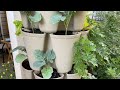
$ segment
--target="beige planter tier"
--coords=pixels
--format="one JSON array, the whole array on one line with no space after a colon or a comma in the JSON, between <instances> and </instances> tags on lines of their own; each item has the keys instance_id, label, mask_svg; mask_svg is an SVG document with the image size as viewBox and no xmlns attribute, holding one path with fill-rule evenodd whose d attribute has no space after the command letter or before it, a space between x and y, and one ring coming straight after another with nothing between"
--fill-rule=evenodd
<instances>
[{"instance_id":1,"label":"beige planter tier","mask_svg":"<svg viewBox=\"0 0 120 90\"><path fill-rule=\"evenodd\" d=\"M34 54L33 54L36 49L43 51L45 47L44 48L45 38L45 34L35 34L31 33L23 32L24 37L24 41L27 52L28 58L30 65L30 67L34 70L40 70L37 68L33 67L33 62L34 64L35 60Z\"/></svg>"},{"instance_id":2,"label":"beige planter tier","mask_svg":"<svg viewBox=\"0 0 120 90\"><path fill-rule=\"evenodd\" d=\"M77 12L74 17L74 31L79 31L83 29L86 16L87 12L88 11L77 11Z\"/></svg>"},{"instance_id":3,"label":"beige planter tier","mask_svg":"<svg viewBox=\"0 0 120 90\"><path fill-rule=\"evenodd\" d=\"M42 21L40 21L39 26L39 27L42 32L49 33L53 33L57 32L58 24L52 24L50 21L51 17L55 14L59 12L55 11L40 11L40 12L42 16Z\"/></svg>"},{"instance_id":4,"label":"beige planter tier","mask_svg":"<svg viewBox=\"0 0 120 90\"><path fill-rule=\"evenodd\" d=\"M35 79L45 79L41 77L38 76L38 74L37 76L35 72L33 72ZM60 77L58 78L51 78L54 79L64 79L64 74L60 74Z\"/></svg>"},{"instance_id":5,"label":"beige planter tier","mask_svg":"<svg viewBox=\"0 0 120 90\"><path fill-rule=\"evenodd\" d=\"M34 79L33 70L28 67L30 67L29 64L28 60L24 60L26 61L23 61L21 67L22 72L23 76L22 74L23 77L21 78L26 79Z\"/></svg>"},{"instance_id":6,"label":"beige planter tier","mask_svg":"<svg viewBox=\"0 0 120 90\"><path fill-rule=\"evenodd\" d=\"M81 78L77 73L75 74L66 74L66 78L64 79L81 79Z\"/></svg>"},{"instance_id":7,"label":"beige planter tier","mask_svg":"<svg viewBox=\"0 0 120 90\"><path fill-rule=\"evenodd\" d=\"M79 34L71 35L56 35L50 34L52 42L53 50L54 51L56 55L56 59L55 62L56 68L59 74L60 73L66 73L71 70L73 61L72 59L73 55L73 48L74 44L79 38L81 34L82 33L77 33Z\"/></svg>"},{"instance_id":8,"label":"beige planter tier","mask_svg":"<svg viewBox=\"0 0 120 90\"><path fill-rule=\"evenodd\" d=\"M20 12L23 25L24 28L29 29L33 28L38 29L39 29L39 22L33 23L34 25L33 27L28 19L27 15L23 13ZM36 14L34 13L36 12L32 12L32 15Z\"/></svg>"}]
</instances>

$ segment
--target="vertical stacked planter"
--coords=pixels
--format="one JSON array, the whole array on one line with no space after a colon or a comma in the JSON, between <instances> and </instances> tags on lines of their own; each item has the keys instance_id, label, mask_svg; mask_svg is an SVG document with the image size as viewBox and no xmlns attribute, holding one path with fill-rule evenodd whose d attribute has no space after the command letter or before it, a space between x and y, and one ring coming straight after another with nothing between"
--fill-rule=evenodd
<instances>
[{"instance_id":1,"label":"vertical stacked planter","mask_svg":"<svg viewBox=\"0 0 120 90\"><path fill-rule=\"evenodd\" d=\"M65 77L64 74L69 72L72 68L73 62L73 46L76 41L80 38L81 33L80 31L83 27L85 17L86 13L86 11L78 11L73 18L70 28L71 26L74 30L68 30L68 34L66 35L65 36L65 32L64 28L60 28L62 29L58 31L59 27L58 29L59 24L51 24L50 21L51 16L58 13L58 11L38 11L40 12L42 16L42 20L39 22L35 24L37 24L36 27L39 28L39 32L39 33L34 32L33 34L31 31L31 26L30 26L26 16L25 15L21 13L24 28L23 28L22 32L24 36L24 41L28 57L28 59L30 66L32 70L37 71L35 72L31 71L29 71L33 73L35 78L38 79L43 79L43 78L38 76L36 72L39 71L40 71L40 68L37 68L33 67L33 63L35 62L35 58L33 54L33 52L37 49L43 51L45 51L53 49L53 52L54 50L56 56L55 63L53 63L52 67L56 69L59 74L60 72L60 77L54 79L81 79L79 78L81 77L76 74L71 74L73 75L68 74L67 73ZM30 77L32 77L31 74ZM26 32L29 31L31 32ZM39 27L38 26L39 24ZM75 34L74 32L75 31Z\"/></svg>"}]
</instances>

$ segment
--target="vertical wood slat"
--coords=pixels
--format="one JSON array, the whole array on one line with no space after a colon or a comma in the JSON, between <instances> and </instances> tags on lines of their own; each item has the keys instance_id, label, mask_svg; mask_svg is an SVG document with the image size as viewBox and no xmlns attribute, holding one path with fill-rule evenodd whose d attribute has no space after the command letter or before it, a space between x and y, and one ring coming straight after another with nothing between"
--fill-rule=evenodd
<instances>
[{"instance_id":1,"label":"vertical wood slat","mask_svg":"<svg viewBox=\"0 0 120 90\"><path fill-rule=\"evenodd\" d=\"M0 21L1 29L1 33L7 35L5 34L9 35L8 28L7 19L6 15L6 11L0 11Z\"/></svg>"}]
</instances>

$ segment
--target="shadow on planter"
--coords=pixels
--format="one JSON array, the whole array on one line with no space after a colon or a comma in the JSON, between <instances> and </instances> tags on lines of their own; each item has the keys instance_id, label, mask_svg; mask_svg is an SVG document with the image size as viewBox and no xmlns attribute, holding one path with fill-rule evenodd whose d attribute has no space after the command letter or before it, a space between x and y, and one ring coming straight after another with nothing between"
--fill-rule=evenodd
<instances>
[{"instance_id":1,"label":"shadow on planter","mask_svg":"<svg viewBox=\"0 0 120 90\"><path fill-rule=\"evenodd\" d=\"M33 71L30 66L28 60L26 58L26 60L22 62L22 72L23 76L22 74L23 78L24 79L34 79Z\"/></svg>"}]
</instances>

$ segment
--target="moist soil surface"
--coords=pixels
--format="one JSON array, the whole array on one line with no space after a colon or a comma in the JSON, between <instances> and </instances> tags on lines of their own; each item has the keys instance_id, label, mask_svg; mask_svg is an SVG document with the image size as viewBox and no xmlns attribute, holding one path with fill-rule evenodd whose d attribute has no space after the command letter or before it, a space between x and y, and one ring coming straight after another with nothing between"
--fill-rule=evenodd
<instances>
[{"instance_id":1,"label":"moist soil surface","mask_svg":"<svg viewBox=\"0 0 120 90\"><path fill-rule=\"evenodd\" d=\"M28 70L32 70L29 64L29 62L30 61L26 60L24 61L23 61L22 65L24 68Z\"/></svg>"},{"instance_id":2,"label":"moist soil surface","mask_svg":"<svg viewBox=\"0 0 120 90\"><path fill-rule=\"evenodd\" d=\"M34 29L34 33L37 34L42 34L44 33L39 30L41 29ZM23 32L32 33L33 33L33 30L31 29L29 29L29 31L24 30L24 28L22 30Z\"/></svg>"},{"instance_id":3,"label":"moist soil surface","mask_svg":"<svg viewBox=\"0 0 120 90\"><path fill-rule=\"evenodd\" d=\"M56 31L58 32L54 33L54 35L65 35L65 31ZM74 31L67 31L67 35L74 35L73 32Z\"/></svg>"}]
</instances>

